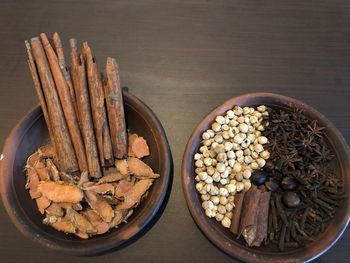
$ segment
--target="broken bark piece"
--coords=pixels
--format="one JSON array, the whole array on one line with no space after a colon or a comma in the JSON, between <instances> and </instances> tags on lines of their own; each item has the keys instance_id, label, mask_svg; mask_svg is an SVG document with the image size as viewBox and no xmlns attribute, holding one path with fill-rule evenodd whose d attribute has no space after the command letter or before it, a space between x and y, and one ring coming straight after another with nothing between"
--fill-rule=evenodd
<instances>
[{"instance_id":1,"label":"broken bark piece","mask_svg":"<svg viewBox=\"0 0 350 263\"><path fill-rule=\"evenodd\" d=\"M38 154L40 157L41 158L49 158L51 159L55 158L55 151L53 146L50 142L50 144L45 145L39 148L38 150Z\"/></svg>"},{"instance_id":2,"label":"broken bark piece","mask_svg":"<svg viewBox=\"0 0 350 263\"><path fill-rule=\"evenodd\" d=\"M41 196L41 197L35 199L37 204L37 206L41 214L44 214L45 213L45 209L49 207L51 203L51 201L47 198L45 196Z\"/></svg>"},{"instance_id":3,"label":"broken bark piece","mask_svg":"<svg viewBox=\"0 0 350 263\"><path fill-rule=\"evenodd\" d=\"M134 183L135 179L133 178L130 180L129 180L125 178L125 179L120 180L117 184L115 188L115 195L117 198L121 198L124 197L125 194L131 190L134 185Z\"/></svg>"},{"instance_id":4,"label":"broken bark piece","mask_svg":"<svg viewBox=\"0 0 350 263\"><path fill-rule=\"evenodd\" d=\"M98 68L97 64L93 56L90 48L87 42L84 42L82 51L86 64L86 68L88 84L88 88L90 96L91 109L93 122L97 144L100 160L101 166L109 166L114 163L113 153L109 130L108 125L106 112L104 102L104 93L100 74Z\"/></svg>"},{"instance_id":5,"label":"broken bark piece","mask_svg":"<svg viewBox=\"0 0 350 263\"><path fill-rule=\"evenodd\" d=\"M91 208L97 212L105 222L109 223L112 219L114 216L114 212L110 204L106 201L103 198L93 191L84 191L86 199Z\"/></svg>"},{"instance_id":6,"label":"broken bark piece","mask_svg":"<svg viewBox=\"0 0 350 263\"><path fill-rule=\"evenodd\" d=\"M27 169L27 182L25 188L28 189L29 189L29 193L32 199L35 199L41 197L41 193L38 190L39 181L39 177L37 173L33 168L29 167Z\"/></svg>"},{"instance_id":7,"label":"broken bark piece","mask_svg":"<svg viewBox=\"0 0 350 263\"><path fill-rule=\"evenodd\" d=\"M67 234L68 233L75 233L76 231L75 227L73 226L72 222L69 221L65 219L60 220L62 221L58 221L51 224L51 226L55 228L56 230L61 231Z\"/></svg>"},{"instance_id":8,"label":"broken bark piece","mask_svg":"<svg viewBox=\"0 0 350 263\"><path fill-rule=\"evenodd\" d=\"M120 160L116 159L118 160L115 160L115 164L117 171L121 173L122 175L127 176L129 175L129 169L127 160L124 159Z\"/></svg>"},{"instance_id":9,"label":"broken bark piece","mask_svg":"<svg viewBox=\"0 0 350 263\"><path fill-rule=\"evenodd\" d=\"M80 176L80 177L79 181L77 185L79 186L77 187L81 187L85 184L84 183L90 182L89 181L88 173L86 172L82 172Z\"/></svg>"},{"instance_id":10,"label":"broken bark piece","mask_svg":"<svg viewBox=\"0 0 350 263\"><path fill-rule=\"evenodd\" d=\"M88 219L91 223L96 229L97 230L97 234L102 234L106 233L109 229L109 224L103 221L101 217L93 210L91 209L88 209L82 213L88 218Z\"/></svg>"},{"instance_id":11,"label":"broken bark piece","mask_svg":"<svg viewBox=\"0 0 350 263\"><path fill-rule=\"evenodd\" d=\"M128 214L129 210L127 209L123 209L117 210L118 209L114 210L114 212L115 215L112 221L110 222L109 227L109 228L113 228L116 227L123 222Z\"/></svg>"},{"instance_id":12,"label":"broken bark piece","mask_svg":"<svg viewBox=\"0 0 350 263\"><path fill-rule=\"evenodd\" d=\"M62 181L69 184L75 184L75 181L71 175L63 172L61 172L59 173L60 181Z\"/></svg>"},{"instance_id":13,"label":"broken bark piece","mask_svg":"<svg viewBox=\"0 0 350 263\"><path fill-rule=\"evenodd\" d=\"M64 215L64 211L61 206L54 202L53 201L47 209L46 207L46 212L47 216L63 217Z\"/></svg>"},{"instance_id":14,"label":"broken bark piece","mask_svg":"<svg viewBox=\"0 0 350 263\"><path fill-rule=\"evenodd\" d=\"M135 176L135 177L140 179L151 178L158 178L159 176L159 174L155 174L151 168L145 163L141 160L137 158L131 157L127 159L127 161L130 173Z\"/></svg>"},{"instance_id":15,"label":"broken bark piece","mask_svg":"<svg viewBox=\"0 0 350 263\"><path fill-rule=\"evenodd\" d=\"M269 207L271 192L265 192L261 193L259 202L258 206L257 223L257 228L256 237L253 243L253 246L255 246L259 247L261 244L263 240L267 238L268 218L269 211Z\"/></svg>"},{"instance_id":16,"label":"broken bark piece","mask_svg":"<svg viewBox=\"0 0 350 263\"><path fill-rule=\"evenodd\" d=\"M245 192L238 192L234 197L234 204L235 206L233 210L233 214L231 224L230 230L232 233L237 235L239 233L239 229L241 216L242 211Z\"/></svg>"},{"instance_id":17,"label":"broken bark piece","mask_svg":"<svg viewBox=\"0 0 350 263\"><path fill-rule=\"evenodd\" d=\"M38 187L39 192L41 192L43 196L47 197L50 200L54 202L60 202L77 203L81 201L83 197L83 193L79 188L75 186L57 182L48 181L46 182L40 182L39 186Z\"/></svg>"},{"instance_id":18,"label":"broken bark piece","mask_svg":"<svg viewBox=\"0 0 350 263\"><path fill-rule=\"evenodd\" d=\"M133 207L136 205L138 205L143 195L149 188L152 184L153 183L153 179L143 179L139 181L135 183L135 184L128 192L124 194L124 202L117 206L117 210L128 209Z\"/></svg>"},{"instance_id":19,"label":"broken bark piece","mask_svg":"<svg viewBox=\"0 0 350 263\"><path fill-rule=\"evenodd\" d=\"M259 200L260 200L261 191L255 187L252 187L246 192L243 204L242 217L241 216L239 235L243 235L245 239L248 246L252 246L257 234L257 217Z\"/></svg>"},{"instance_id":20,"label":"broken bark piece","mask_svg":"<svg viewBox=\"0 0 350 263\"><path fill-rule=\"evenodd\" d=\"M75 228L85 233L89 234L93 234L97 232L96 228L92 225L90 221L83 215L79 213L72 209L68 209L67 212L66 217L69 218Z\"/></svg>"},{"instance_id":21,"label":"broken bark piece","mask_svg":"<svg viewBox=\"0 0 350 263\"><path fill-rule=\"evenodd\" d=\"M50 179L50 177L45 164L43 161L37 161L35 165L34 166L35 169L38 175L39 175L40 181L49 181Z\"/></svg>"},{"instance_id":22,"label":"broken bark piece","mask_svg":"<svg viewBox=\"0 0 350 263\"><path fill-rule=\"evenodd\" d=\"M115 189L113 184L105 183L103 184L97 184L99 185L94 184L83 188L85 190L93 191L99 194L109 194L114 195L114 193Z\"/></svg>"},{"instance_id":23,"label":"broken bark piece","mask_svg":"<svg viewBox=\"0 0 350 263\"><path fill-rule=\"evenodd\" d=\"M118 66L114 58L107 57L106 73L107 81L105 87L105 94L109 124L112 145L114 157L120 159L127 156L127 136L125 119L124 112L123 98L122 91L120 85Z\"/></svg>"},{"instance_id":24,"label":"broken bark piece","mask_svg":"<svg viewBox=\"0 0 350 263\"><path fill-rule=\"evenodd\" d=\"M128 156L131 157L135 157L135 155L133 151L131 146L133 143L138 137L138 135L134 133L135 134L129 134L128 137Z\"/></svg>"},{"instance_id":25,"label":"broken bark piece","mask_svg":"<svg viewBox=\"0 0 350 263\"><path fill-rule=\"evenodd\" d=\"M132 151L137 158L142 158L149 155L150 153L149 148L146 141L143 137L137 137L133 142L131 146Z\"/></svg>"},{"instance_id":26,"label":"broken bark piece","mask_svg":"<svg viewBox=\"0 0 350 263\"><path fill-rule=\"evenodd\" d=\"M49 173L50 177L53 181L60 181L60 177L58 169L56 167L51 159L46 159L46 166Z\"/></svg>"},{"instance_id":27,"label":"broken bark piece","mask_svg":"<svg viewBox=\"0 0 350 263\"><path fill-rule=\"evenodd\" d=\"M113 172L111 173L110 173L106 175L99 179L98 184L108 183L113 182L115 182L124 178L128 176L126 175L124 175L118 172Z\"/></svg>"}]
</instances>

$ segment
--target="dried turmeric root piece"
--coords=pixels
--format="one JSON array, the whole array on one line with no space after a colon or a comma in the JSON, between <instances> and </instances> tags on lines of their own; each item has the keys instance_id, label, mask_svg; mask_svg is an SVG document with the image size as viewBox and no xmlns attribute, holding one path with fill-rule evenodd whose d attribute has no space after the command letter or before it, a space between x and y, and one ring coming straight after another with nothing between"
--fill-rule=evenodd
<instances>
[{"instance_id":1,"label":"dried turmeric root piece","mask_svg":"<svg viewBox=\"0 0 350 263\"><path fill-rule=\"evenodd\" d=\"M79 230L77 230L74 234L80 238L83 239L88 239L89 237L90 236L86 233Z\"/></svg>"},{"instance_id":2,"label":"dried turmeric root piece","mask_svg":"<svg viewBox=\"0 0 350 263\"><path fill-rule=\"evenodd\" d=\"M93 210L91 209L87 209L86 211L82 212L96 229L97 230L97 234L102 234L106 233L109 229L110 228L108 223L104 222L100 216Z\"/></svg>"},{"instance_id":3,"label":"dried turmeric root piece","mask_svg":"<svg viewBox=\"0 0 350 263\"><path fill-rule=\"evenodd\" d=\"M44 214L45 213L45 209L49 207L51 203L51 201L44 196L42 196L40 197L36 199L35 199L39 210L41 214Z\"/></svg>"},{"instance_id":4,"label":"dried turmeric root piece","mask_svg":"<svg viewBox=\"0 0 350 263\"><path fill-rule=\"evenodd\" d=\"M28 166L27 169L27 180L26 189L29 189L29 193L32 199L35 199L41 197L41 193L38 190L39 181L39 177L36 171L32 168Z\"/></svg>"},{"instance_id":5,"label":"dried turmeric root piece","mask_svg":"<svg viewBox=\"0 0 350 263\"><path fill-rule=\"evenodd\" d=\"M84 191L86 199L91 208L106 222L108 223L111 222L111 221L114 216L114 212L110 204L101 197L96 193L93 191Z\"/></svg>"},{"instance_id":6,"label":"dried turmeric root piece","mask_svg":"<svg viewBox=\"0 0 350 263\"><path fill-rule=\"evenodd\" d=\"M141 160L133 157L131 157L127 159L127 161L130 173L134 175L135 177L140 179L151 178L158 178L159 176L159 174L155 174L151 168L145 163Z\"/></svg>"},{"instance_id":7,"label":"dried turmeric root piece","mask_svg":"<svg viewBox=\"0 0 350 263\"><path fill-rule=\"evenodd\" d=\"M26 167L34 167L37 162L40 161L40 156L38 152L36 152L34 153L28 157L26 165Z\"/></svg>"},{"instance_id":8,"label":"dried turmeric root piece","mask_svg":"<svg viewBox=\"0 0 350 263\"><path fill-rule=\"evenodd\" d=\"M40 147L37 152L38 152L39 156L42 158L49 158L53 159L55 156L55 152L52 144L47 144L47 145Z\"/></svg>"},{"instance_id":9,"label":"dried turmeric root piece","mask_svg":"<svg viewBox=\"0 0 350 263\"><path fill-rule=\"evenodd\" d=\"M116 168L118 172L124 176L128 176L129 174L129 170L127 161L124 159L120 160L116 159L115 162Z\"/></svg>"},{"instance_id":10,"label":"dried turmeric root piece","mask_svg":"<svg viewBox=\"0 0 350 263\"><path fill-rule=\"evenodd\" d=\"M84 190L88 190L93 191L99 194L109 194L107 193L114 195L114 190L115 192L114 186L111 184L105 183L103 184L97 184L99 185L94 184L90 186L83 188Z\"/></svg>"},{"instance_id":11,"label":"dried turmeric root piece","mask_svg":"<svg viewBox=\"0 0 350 263\"><path fill-rule=\"evenodd\" d=\"M149 147L148 146L146 140L142 137L138 137L132 142L131 147L132 151L135 157L140 158L150 155Z\"/></svg>"},{"instance_id":12,"label":"dried turmeric root piece","mask_svg":"<svg viewBox=\"0 0 350 263\"><path fill-rule=\"evenodd\" d=\"M152 185L153 179L144 179L135 183L135 184L124 196L124 202L117 206L117 210L128 209L134 207L134 206L139 204L141 198L149 188Z\"/></svg>"},{"instance_id":13,"label":"dried turmeric root piece","mask_svg":"<svg viewBox=\"0 0 350 263\"><path fill-rule=\"evenodd\" d=\"M64 215L64 211L61 206L56 203L52 202L48 208L46 208L46 212L47 216L63 217Z\"/></svg>"},{"instance_id":14,"label":"dried turmeric root piece","mask_svg":"<svg viewBox=\"0 0 350 263\"><path fill-rule=\"evenodd\" d=\"M48 181L46 182L40 182L39 186L38 187L39 192L41 192L43 196L47 197L50 200L54 202L60 202L77 203L81 201L83 197L83 193L79 188L75 186L57 182Z\"/></svg>"},{"instance_id":15,"label":"dried turmeric root piece","mask_svg":"<svg viewBox=\"0 0 350 263\"><path fill-rule=\"evenodd\" d=\"M132 212L132 210L124 209L120 209L122 210L116 210L114 211L115 215L112 221L110 222L109 227L109 228L113 228L118 226L120 224L125 221L127 217L129 217L128 215L131 210L131 214Z\"/></svg>"},{"instance_id":16,"label":"dried turmeric root piece","mask_svg":"<svg viewBox=\"0 0 350 263\"><path fill-rule=\"evenodd\" d=\"M138 137L138 135L134 133L135 134L129 134L128 137L128 156L133 157L135 157L135 155L133 151L131 146Z\"/></svg>"},{"instance_id":17,"label":"dried turmeric root piece","mask_svg":"<svg viewBox=\"0 0 350 263\"><path fill-rule=\"evenodd\" d=\"M76 230L73 224L69 221L65 219L60 220L62 221L57 221L51 224L51 226L55 228L56 230L61 231L67 234L68 233L75 233L76 231Z\"/></svg>"},{"instance_id":18,"label":"dried turmeric root piece","mask_svg":"<svg viewBox=\"0 0 350 263\"><path fill-rule=\"evenodd\" d=\"M125 175L122 174L118 172L113 172L111 173L110 173L104 176L99 179L98 184L108 183L117 181L122 179L128 176L127 174Z\"/></svg>"},{"instance_id":19,"label":"dried turmeric root piece","mask_svg":"<svg viewBox=\"0 0 350 263\"><path fill-rule=\"evenodd\" d=\"M50 178L54 181L60 181L60 177L59 172L57 168L51 159L46 159L46 164L47 170L49 173Z\"/></svg>"},{"instance_id":20,"label":"dried turmeric root piece","mask_svg":"<svg viewBox=\"0 0 350 263\"><path fill-rule=\"evenodd\" d=\"M42 181L49 181L50 179L50 177L48 171L44 162L39 160L35 163L34 167L39 176L41 182Z\"/></svg>"},{"instance_id":21,"label":"dried turmeric root piece","mask_svg":"<svg viewBox=\"0 0 350 263\"><path fill-rule=\"evenodd\" d=\"M125 179L120 180L117 184L115 188L115 196L118 198L120 198L124 196L127 192L131 190L134 185L134 180L135 182L134 176L130 181L125 178Z\"/></svg>"},{"instance_id":22,"label":"dried turmeric root piece","mask_svg":"<svg viewBox=\"0 0 350 263\"><path fill-rule=\"evenodd\" d=\"M70 209L71 208L75 210L75 211L79 211L82 210L82 205L79 203L73 203L63 202L59 202L61 203L57 203L60 207L66 210Z\"/></svg>"},{"instance_id":23,"label":"dried turmeric root piece","mask_svg":"<svg viewBox=\"0 0 350 263\"><path fill-rule=\"evenodd\" d=\"M85 216L79 213L72 209L68 209L66 215L70 220L76 229L88 234L93 234L97 232L96 228L95 228Z\"/></svg>"}]
</instances>

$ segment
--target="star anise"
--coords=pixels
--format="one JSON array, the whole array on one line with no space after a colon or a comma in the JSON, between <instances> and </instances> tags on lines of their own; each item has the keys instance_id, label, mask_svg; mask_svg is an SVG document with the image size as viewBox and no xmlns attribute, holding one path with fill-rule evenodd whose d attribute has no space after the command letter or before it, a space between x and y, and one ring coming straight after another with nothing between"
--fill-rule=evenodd
<instances>
[{"instance_id":1,"label":"star anise","mask_svg":"<svg viewBox=\"0 0 350 263\"><path fill-rule=\"evenodd\" d=\"M309 136L313 136L322 137L322 131L326 128L322 127L319 127L316 120L312 120L314 121L311 121L311 123L307 125L307 131L309 135Z\"/></svg>"}]
</instances>

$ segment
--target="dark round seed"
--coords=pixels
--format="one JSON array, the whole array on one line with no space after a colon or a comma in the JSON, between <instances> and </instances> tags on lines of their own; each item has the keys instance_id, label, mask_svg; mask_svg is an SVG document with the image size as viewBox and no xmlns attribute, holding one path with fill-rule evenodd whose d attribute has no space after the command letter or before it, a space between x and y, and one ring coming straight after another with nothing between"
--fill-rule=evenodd
<instances>
[{"instance_id":1,"label":"dark round seed","mask_svg":"<svg viewBox=\"0 0 350 263\"><path fill-rule=\"evenodd\" d=\"M296 182L294 178L290 177L284 177L281 182L281 187L282 185L283 190L287 191L291 191L295 190L296 186Z\"/></svg>"},{"instance_id":2,"label":"dark round seed","mask_svg":"<svg viewBox=\"0 0 350 263\"><path fill-rule=\"evenodd\" d=\"M278 191L280 187L279 186L279 182L276 180L272 178L269 179L269 180L265 182L265 186L269 191L274 192Z\"/></svg>"},{"instance_id":3,"label":"dark round seed","mask_svg":"<svg viewBox=\"0 0 350 263\"><path fill-rule=\"evenodd\" d=\"M288 207L297 207L300 203L300 199L298 195L294 192L285 192L283 195L282 200L283 198L283 203Z\"/></svg>"},{"instance_id":4,"label":"dark round seed","mask_svg":"<svg viewBox=\"0 0 350 263\"><path fill-rule=\"evenodd\" d=\"M259 186L265 183L267 177L265 173L262 171L257 171L252 174L250 179L253 184L257 186Z\"/></svg>"},{"instance_id":5,"label":"dark round seed","mask_svg":"<svg viewBox=\"0 0 350 263\"><path fill-rule=\"evenodd\" d=\"M268 171L272 171L275 167L272 161L268 160L267 162L266 160L266 163L264 167L264 170Z\"/></svg>"}]
</instances>

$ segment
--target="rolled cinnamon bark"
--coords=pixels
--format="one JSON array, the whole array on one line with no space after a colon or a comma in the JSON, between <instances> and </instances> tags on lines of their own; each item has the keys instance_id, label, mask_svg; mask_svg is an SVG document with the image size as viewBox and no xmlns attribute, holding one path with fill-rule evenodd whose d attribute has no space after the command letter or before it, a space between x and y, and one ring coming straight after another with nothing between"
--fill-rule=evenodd
<instances>
[{"instance_id":1,"label":"rolled cinnamon bark","mask_svg":"<svg viewBox=\"0 0 350 263\"><path fill-rule=\"evenodd\" d=\"M264 192L262 193L261 193L259 202L258 206L257 223L257 228L256 237L253 243L253 246L255 246L259 247L264 239L267 238L268 219L269 211L269 207L271 192Z\"/></svg>"},{"instance_id":2,"label":"rolled cinnamon bark","mask_svg":"<svg viewBox=\"0 0 350 263\"><path fill-rule=\"evenodd\" d=\"M241 215L242 211L245 192L241 192L235 195L235 197L234 202L235 206L233 210L233 215L232 217L230 231L235 234L238 234L239 230Z\"/></svg>"},{"instance_id":3,"label":"rolled cinnamon bark","mask_svg":"<svg viewBox=\"0 0 350 263\"><path fill-rule=\"evenodd\" d=\"M83 57L78 55L76 40L71 38L70 42L71 50L71 63L72 77L75 90L77 106L78 117L81 128L82 136L84 141L86 157L88 166L89 176L97 178L102 176L99 160L95 136L94 131L93 123L91 113L90 100L88 92L84 60Z\"/></svg>"},{"instance_id":4,"label":"rolled cinnamon bark","mask_svg":"<svg viewBox=\"0 0 350 263\"><path fill-rule=\"evenodd\" d=\"M114 157L120 159L127 156L127 136L125 120L124 111L123 99L122 92L120 85L120 81L118 69L118 66L114 58L107 57L107 63L106 68L107 82L105 86L105 94L110 131L112 145Z\"/></svg>"},{"instance_id":5,"label":"rolled cinnamon bark","mask_svg":"<svg viewBox=\"0 0 350 263\"><path fill-rule=\"evenodd\" d=\"M52 75L44 50L39 38L37 37L31 39L30 44L31 42L32 53L37 65L37 69L39 74L42 87L47 107L47 111L50 120L48 125L51 126L52 133L56 143L57 158L59 167L62 172L73 172L79 169L71 140L60 102Z\"/></svg>"},{"instance_id":6,"label":"rolled cinnamon bark","mask_svg":"<svg viewBox=\"0 0 350 263\"><path fill-rule=\"evenodd\" d=\"M91 50L87 42L83 42L83 53L84 59L86 63L86 67L88 82L88 86L90 98L92 113L93 121L99 154L100 160L102 166L108 166L113 165L114 160L113 155L111 142L109 130L107 120L105 107L104 102L104 95L102 83L100 74L96 63L92 55Z\"/></svg>"},{"instance_id":7,"label":"rolled cinnamon bark","mask_svg":"<svg viewBox=\"0 0 350 263\"><path fill-rule=\"evenodd\" d=\"M56 55L52 47L49 42L45 33L40 34L41 39L50 67L56 86L57 92L59 96L63 111L71 138L72 142L76 155L80 171L83 172L88 170L84 146L81 134L79 128L77 117L71 97L70 91L63 73L61 69Z\"/></svg>"},{"instance_id":8,"label":"rolled cinnamon bark","mask_svg":"<svg viewBox=\"0 0 350 263\"><path fill-rule=\"evenodd\" d=\"M27 61L33 81L34 85L39 101L39 103L42 109L44 118L47 126L52 146L53 146L54 154L54 158L56 162L57 159L57 154L56 143L57 145L56 139L52 130L52 127L50 119L48 112L46 101L44 96L39 77L37 70L37 67L34 60L29 42L26 39L25 44L27 49L28 59Z\"/></svg>"},{"instance_id":9,"label":"rolled cinnamon bark","mask_svg":"<svg viewBox=\"0 0 350 263\"><path fill-rule=\"evenodd\" d=\"M246 192L243 204L242 218L241 216L239 235L243 235L245 239L248 246L252 246L257 234L257 224L258 206L260 198L261 192L260 190L255 187L252 187Z\"/></svg>"}]
</instances>

